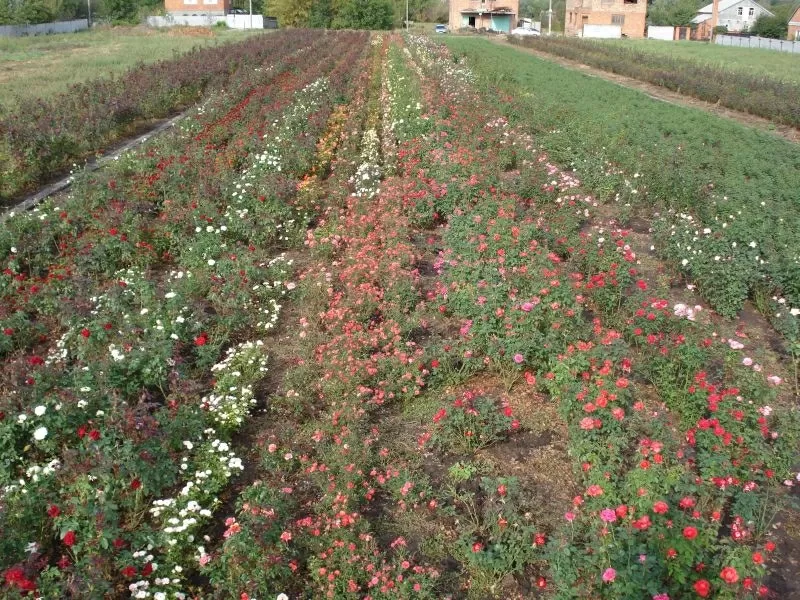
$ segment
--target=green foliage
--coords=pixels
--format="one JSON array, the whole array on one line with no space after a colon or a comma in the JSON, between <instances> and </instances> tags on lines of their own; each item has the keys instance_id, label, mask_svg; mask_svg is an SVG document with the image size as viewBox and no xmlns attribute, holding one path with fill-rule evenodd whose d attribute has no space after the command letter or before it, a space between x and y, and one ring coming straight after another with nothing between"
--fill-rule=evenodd
<instances>
[{"instance_id":1,"label":"green foliage","mask_svg":"<svg viewBox=\"0 0 800 600\"><path fill-rule=\"evenodd\" d=\"M339 29L370 29L383 30L392 28L394 21L394 8L390 0L348 0L336 16L333 22L333 27Z\"/></svg>"},{"instance_id":2,"label":"green foliage","mask_svg":"<svg viewBox=\"0 0 800 600\"><path fill-rule=\"evenodd\" d=\"M105 0L104 4L106 17L115 23L133 23L137 21L138 5L136 0Z\"/></svg>"},{"instance_id":3,"label":"green foliage","mask_svg":"<svg viewBox=\"0 0 800 600\"><path fill-rule=\"evenodd\" d=\"M267 10L270 16L276 16L281 27L302 27L308 24L312 4L312 0L268 0L267 5Z\"/></svg>"},{"instance_id":4,"label":"green foliage","mask_svg":"<svg viewBox=\"0 0 800 600\"><path fill-rule=\"evenodd\" d=\"M536 113L522 112L528 122L533 118L538 131L554 131L538 139L557 161L574 165L588 183L624 190L626 177L609 176L603 169L606 162L622 166L629 178L637 172L643 187L629 201L663 209L661 225L656 226L660 252L697 282L709 303L726 315L734 315L758 282L767 282L782 290L791 307L800 304L796 259L796 231L800 220L795 191L800 182L796 165L800 158L795 146L761 132L712 116L654 102L637 92L608 83L586 80L583 76L542 61L525 61L512 68L513 49L496 48L481 40L452 37L445 42L458 52L466 52L490 82L500 74L510 78L503 90L523 99L529 111L535 106ZM756 78L686 61L676 61L672 69L659 57L663 85L672 78L680 78L690 86L689 72L704 70L709 75L692 79L703 82L706 92L714 85L731 101L735 95L753 104L749 111L775 110L782 97L790 98L787 113L798 110L796 102L779 89L794 89L794 85L763 78L756 84ZM548 39L535 48L558 47L577 51L584 63L594 48L606 47L583 40L555 41ZM613 62L621 68L646 71L655 59L641 52L622 60L621 53ZM757 93L741 94L742 86L732 84L733 79L751 81ZM694 221L678 221L680 213L692 213ZM610 64L610 54L601 49L604 58L597 61ZM767 91L774 84L774 96ZM708 228L710 233L695 234Z\"/></svg>"},{"instance_id":5,"label":"green foliage","mask_svg":"<svg viewBox=\"0 0 800 600\"><path fill-rule=\"evenodd\" d=\"M16 13L16 23L29 24L46 23L54 20L55 14L44 0L29 0L19 7Z\"/></svg>"},{"instance_id":6,"label":"green foliage","mask_svg":"<svg viewBox=\"0 0 800 600\"><path fill-rule=\"evenodd\" d=\"M0 0L0 25L5 25L14 23L14 16L12 8L8 0Z\"/></svg>"},{"instance_id":7,"label":"green foliage","mask_svg":"<svg viewBox=\"0 0 800 600\"><path fill-rule=\"evenodd\" d=\"M648 20L649 24L659 26L688 26L697 13L698 8L702 5L702 0L656 0L648 7Z\"/></svg>"},{"instance_id":8,"label":"green foliage","mask_svg":"<svg viewBox=\"0 0 800 600\"><path fill-rule=\"evenodd\" d=\"M335 13L334 1L330 0L313 0L311 4L308 20L308 26L314 28L327 28L331 27Z\"/></svg>"},{"instance_id":9,"label":"green foliage","mask_svg":"<svg viewBox=\"0 0 800 600\"><path fill-rule=\"evenodd\" d=\"M751 28L750 32L761 37L777 39L785 39L788 32L788 23L786 19L778 15L772 16L762 14Z\"/></svg>"}]
</instances>

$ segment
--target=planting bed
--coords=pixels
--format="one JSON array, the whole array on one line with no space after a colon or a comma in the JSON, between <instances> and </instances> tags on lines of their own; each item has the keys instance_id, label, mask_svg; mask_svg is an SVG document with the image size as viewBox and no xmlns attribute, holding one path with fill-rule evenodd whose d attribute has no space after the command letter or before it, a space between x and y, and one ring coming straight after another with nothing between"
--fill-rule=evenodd
<instances>
[{"instance_id":1,"label":"planting bed","mask_svg":"<svg viewBox=\"0 0 800 600\"><path fill-rule=\"evenodd\" d=\"M601 178L582 178L543 147L544 134L515 119L526 105L484 86L480 62L470 63L426 38L343 33L292 32L292 44L251 70L237 85L208 97L177 130L95 174L79 176L72 193L5 221L0 230L2 335L0 558L6 596L176 598L743 598L794 593L791 583L769 590L768 569L786 567L774 547L791 543L790 531L772 526L775 511L787 511L795 485L798 424L784 358L754 338L769 325L727 322L697 302L689 289L675 287L649 246L649 229L621 225L619 204L605 195Z\"/></svg>"},{"instance_id":2,"label":"planting bed","mask_svg":"<svg viewBox=\"0 0 800 600\"><path fill-rule=\"evenodd\" d=\"M763 117L777 123L800 127L800 105L797 100L800 86L796 81L786 80L778 74L764 75L763 71L758 73L727 69L718 65L650 52L634 46L625 46L596 41L562 37L545 37L522 40L511 37L511 42L581 62L601 69L658 85L712 103L718 103L729 108Z\"/></svg>"},{"instance_id":3,"label":"planting bed","mask_svg":"<svg viewBox=\"0 0 800 600\"><path fill-rule=\"evenodd\" d=\"M67 91L29 99L24 106L4 113L0 119L0 206L9 205L20 194L49 179L128 134L199 100L205 92L241 85L249 73L266 59L297 48L298 37L281 32L278 36L263 35L225 46L198 48L177 57L149 64L140 64L116 78L105 78L71 85Z\"/></svg>"}]
</instances>

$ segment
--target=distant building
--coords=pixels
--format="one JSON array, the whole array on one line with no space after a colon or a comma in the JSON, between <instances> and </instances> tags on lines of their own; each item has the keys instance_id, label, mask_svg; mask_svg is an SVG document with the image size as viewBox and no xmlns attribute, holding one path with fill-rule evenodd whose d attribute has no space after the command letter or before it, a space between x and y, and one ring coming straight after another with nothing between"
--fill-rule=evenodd
<instances>
[{"instance_id":1,"label":"distant building","mask_svg":"<svg viewBox=\"0 0 800 600\"><path fill-rule=\"evenodd\" d=\"M647 8L647 0L566 0L565 34L569 36L582 36L584 25L616 25L620 27L622 35L631 38L644 38Z\"/></svg>"},{"instance_id":2,"label":"distant building","mask_svg":"<svg viewBox=\"0 0 800 600\"><path fill-rule=\"evenodd\" d=\"M168 14L177 15L200 15L223 16L229 12L231 0L165 0L165 10Z\"/></svg>"},{"instance_id":3,"label":"distant building","mask_svg":"<svg viewBox=\"0 0 800 600\"><path fill-rule=\"evenodd\" d=\"M800 41L800 6L798 6L789 21L788 26L788 39L791 40Z\"/></svg>"},{"instance_id":4,"label":"distant building","mask_svg":"<svg viewBox=\"0 0 800 600\"><path fill-rule=\"evenodd\" d=\"M752 0L720 0L718 9L719 13L717 26L726 28L729 33L739 33L748 31L760 15L775 16L771 12ZM710 36L711 32L711 21L713 4L708 4L699 10L696 17L691 21Z\"/></svg>"},{"instance_id":5,"label":"distant building","mask_svg":"<svg viewBox=\"0 0 800 600\"><path fill-rule=\"evenodd\" d=\"M508 33L517 26L517 21L519 14L519 0L450 0L449 17L449 26L452 31L468 27L479 29L489 29Z\"/></svg>"}]
</instances>

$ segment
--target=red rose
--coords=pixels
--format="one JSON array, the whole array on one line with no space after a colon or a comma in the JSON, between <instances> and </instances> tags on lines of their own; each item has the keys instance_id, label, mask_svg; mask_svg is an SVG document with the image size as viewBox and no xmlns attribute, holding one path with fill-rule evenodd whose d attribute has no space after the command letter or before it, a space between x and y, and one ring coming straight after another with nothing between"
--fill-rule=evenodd
<instances>
[{"instance_id":1,"label":"red rose","mask_svg":"<svg viewBox=\"0 0 800 600\"><path fill-rule=\"evenodd\" d=\"M688 526L683 529L683 536L688 540L692 540L696 538L698 534L698 532L696 528L692 526Z\"/></svg>"},{"instance_id":2,"label":"red rose","mask_svg":"<svg viewBox=\"0 0 800 600\"><path fill-rule=\"evenodd\" d=\"M89 432L89 436L91 440L96 441L100 439L101 435L99 431L95 429L94 429Z\"/></svg>"},{"instance_id":3,"label":"red rose","mask_svg":"<svg viewBox=\"0 0 800 600\"><path fill-rule=\"evenodd\" d=\"M62 540L65 545L69 547L73 546L76 541L76 535L74 531L70 530L64 536Z\"/></svg>"},{"instance_id":4,"label":"red rose","mask_svg":"<svg viewBox=\"0 0 800 600\"><path fill-rule=\"evenodd\" d=\"M139 479L138 478L134 478L130 484L130 488L133 490L137 490L141 487L141 483Z\"/></svg>"},{"instance_id":5,"label":"red rose","mask_svg":"<svg viewBox=\"0 0 800 600\"><path fill-rule=\"evenodd\" d=\"M732 584L736 583L739 579L738 573L734 567L724 567L720 573L720 577L728 584Z\"/></svg>"},{"instance_id":6,"label":"red rose","mask_svg":"<svg viewBox=\"0 0 800 600\"><path fill-rule=\"evenodd\" d=\"M147 562L141 570L141 574L144 578L145 577L149 576L153 571L152 563Z\"/></svg>"},{"instance_id":7,"label":"red rose","mask_svg":"<svg viewBox=\"0 0 800 600\"><path fill-rule=\"evenodd\" d=\"M696 581L693 587L696 593L700 596L704 598L710 593L711 587L710 583L704 579Z\"/></svg>"},{"instance_id":8,"label":"red rose","mask_svg":"<svg viewBox=\"0 0 800 600\"><path fill-rule=\"evenodd\" d=\"M207 334L204 332L195 338L194 342L196 346L204 346L207 342L208 338Z\"/></svg>"},{"instance_id":9,"label":"red rose","mask_svg":"<svg viewBox=\"0 0 800 600\"><path fill-rule=\"evenodd\" d=\"M135 567L131 566L127 566L121 570L121 574L125 577L127 578L131 578L135 576L137 572Z\"/></svg>"},{"instance_id":10,"label":"red rose","mask_svg":"<svg viewBox=\"0 0 800 600\"><path fill-rule=\"evenodd\" d=\"M754 552L752 555L753 562L758 565L759 565L763 564L764 560L764 559L763 555L759 552Z\"/></svg>"},{"instance_id":11,"label":"red rose","mask_svg":"<svg viewBox=\"0 0 800 600\"><path fill-rule=\"evenodd\" d=\"M89 338L91 334L90 330L87 328L83 328L80 333L82 337L87 338Z\"/></svg>"},{"instance_id":12,"label":"red rose","mask_svg":"<svg viewBox=\"0 0 800 600\"><path fill-rule=\"evenodd\" d=\"M539 577L537 581L537 585L540 589L544 589L546 587L547 583L546 579L543 577Z\"/></svg>"},{"instance_id":13,"label":"red rose","mask_svg":"<svg viewBox=\"0 0 800 600\"><path fill-rule=\"evenodd\" d=\"M765 549L769 552L771 552L775 550L776 546L774 542L770 541L769 541L765 543Z\"/></svg>"},{"instance_id":14,"label":"red rose","mask_svg":"<svg viewBox=\"0 0 800 600\"><path fill-rule=\"evenodd\" d=\"M52 518L58 517L60 514L60 508L56 505L49 505L47 509L47 514Z\"/></svg>"},{"instance_id":15,"label":"red rose","mask_svg":"<svg viewBox=\"0 0 800 600\"><path fill-rule=\"evenodd\" d=\"M656 501L653 506L653 512L660 514L665 514L669 508L667 503L662 501Z\"/></svg>"}]
</instances>

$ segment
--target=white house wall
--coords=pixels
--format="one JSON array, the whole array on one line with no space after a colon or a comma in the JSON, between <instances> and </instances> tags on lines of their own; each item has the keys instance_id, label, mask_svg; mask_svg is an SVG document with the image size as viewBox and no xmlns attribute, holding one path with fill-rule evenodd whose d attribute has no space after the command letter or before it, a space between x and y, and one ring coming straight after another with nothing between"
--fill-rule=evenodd
<instances>
[{"instance_id":1,"label":"white house wall","mask_svg":"<svg viewBox=\"0 0 800 600\"><path fill-rule=\"evenodd\" d=\"M745 31L751 28L760 15L765 13L770 14L764 9L755 3L748 0L743 1L723 11L720 11L718 25L727 27L728 31L735 32ZM742 10L742 15L737 14L740 7ZM751 7L753 10L753 16L749 15Z\"/></svg>"}]
</instances>

